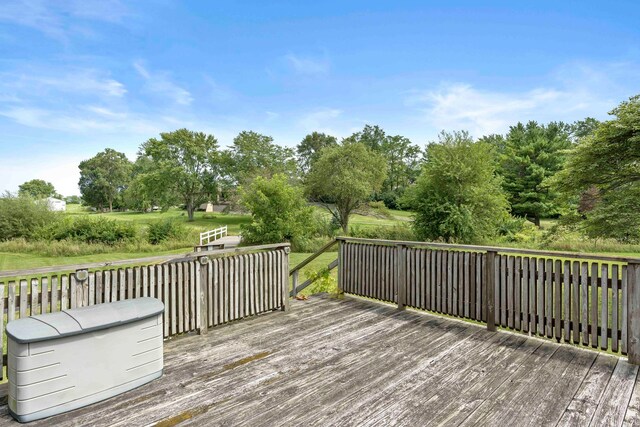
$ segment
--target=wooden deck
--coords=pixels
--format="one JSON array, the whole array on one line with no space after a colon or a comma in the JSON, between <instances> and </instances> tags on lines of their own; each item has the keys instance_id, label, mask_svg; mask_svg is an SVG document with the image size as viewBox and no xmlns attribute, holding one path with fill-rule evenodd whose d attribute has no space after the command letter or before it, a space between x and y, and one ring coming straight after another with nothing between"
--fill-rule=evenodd
<instances>
[{"instance_id":1,"label":"wooden deck","mask_svg":"<svg viewBox=\"0 0 640 427\"><path fill-rule=\"evenodd\" d=\"M617 357L508 332L489 333L483 326L412 311L399 312L394 307L348 297L343 300L315 297L307 301L294 301L290 312L276 312L211 329L207 335L176 338L165 344L165 374L161 379L118 397L67 414L28 424L32 426L121 425L242 425L263 426L286 425L537 425L640 425L640 383L638 368ZM4 397L0 425L18 425L7 413Z\"/></svg>"}]
</instances>

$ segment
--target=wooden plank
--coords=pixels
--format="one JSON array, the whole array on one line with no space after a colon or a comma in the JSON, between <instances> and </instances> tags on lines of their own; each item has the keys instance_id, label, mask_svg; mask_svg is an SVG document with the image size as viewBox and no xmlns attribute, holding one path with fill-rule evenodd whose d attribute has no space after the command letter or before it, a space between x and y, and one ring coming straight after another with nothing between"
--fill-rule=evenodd
<instances>
[{"instance_id":1,"label":"wooden plank","mask_svg":"<svg viewBox=\"0 0 640 427\"><path fill-rule=\"evenodd\" d=\"M563 285L561 281L562 267L562 260L555 260L554 265L554 308L553 319L555 323L554 328L554 335L557 341L560 342L562 338L562 321Z\"/></svg>"},{"instance_id":2,"label":"wooden plank","mask_svg":"<svg viewBox=\"0 0 640 427\"><path fill-rule=\"evenodd\" d=\"M507 319L508 302L508 298L510 293L507 289L508 285L507 281L508 257L507 255L498 255L497 260L499 264L500 277L499 282L499 302L500 320L499 325L503 327L508 327L509 323ZM513 324L511 321L511 328Z\"/></svg>"},{"instance_id":3,"label":"wooden plank","mask_svg":"<svg viewBox=\"0 0 640 427\"><path fill-rule=\"evenodd\" d=\"M591 274L590 281L591 279L590 300L590 316L591 338L591 345L594 349L598 347L598 309L599 305L598 296L598 273L599 267L598 263L591 263ZM602 290L607 292L607 286Z\"/></svg>"},{"instance_id":4,"label":"wooden plank","mask_svg":"<svg viewBox=\"0 0 640 427\"><path fill-rule=\"evenodd\" d=\"M600 344L600 348L603 350L607 350L609 346L609 340L608 331L609 325L608 321L609 313L608 307L609 303L609 299L608 297L609 291L607 283L608 276L608 265L604 263L601 266L601 319L600 323L601 327ZM597 282L596 284L595 295L598 295ZM597 316L597 303L596 305L596 318Z\"/></svg>"},{"instance_id":5,"label":"wooden plank","mask_svg":"<svg viewBox=\"0 0 640 427\"><path fill-rule=\"evenodd\" d=\"M572 296L571 277L571 262L566 260L563 263L563 275L564 273L563 282L563 299L564 321L564 338L565 342L569 343L571 339L571 327L570 327L572 315L571 294Z\"/></svg>"},{"instance_id":6,"label":"wooden plank","mask_svg":"<svg viewBox=\"0 0 640 427\"><path fill-rule=\"evenodd\" d=\"M164 304L163 323L163 333L164 337L168 337L170 333L171 321L171 307L172 309L171 300L171 267L163 263L160 267L162 272L163 280L163 300Z\"/></svg>"},{"instance_id":7,"label":"wooden plank","mask_svg":"<svg viewBox=\"0 0 640 427\"><path fill-rule=\"evenodd\" d=\"M545 329L547 338L551 338L553 335L553 299L554 295L553 290L553 260L549 259L546 259L545 272Z\"/></svg>"},{"instance_id":8,"label":"wooden plank","mask_svg":"<svg viewBox=\"0 0 640 427\"><path fill-rule=\"evenodd\" d=\"M537 300L536 283L537 259L533 257L529 259L529 312L530 320L529 331L532 335L536 333L537 325Z\"/></svg>"},{"instance_id":9,"label":"wooden plank","mask_svg":"<svg viewBox=\"0 0 640 427\"><path fill-rule=\"evenodd\" d=\"M515 258L512 256L505 256L502 261L506 261L506 266L503 266L504 271L503 276L504 281L506 274L506 302L507 318L506 324L509 328L514 329L515 314L514 309L515 301L514 303L515 293L515 273L514 269L515 263Z\"/></svg>"},{"instance_id":10,"label":"wooden plank","mask_svg":"<svg viewBox=\"0 0 640 427\"><path fill-rule=\"evenodd\" d=\"M622 425L629 401L631 397L638 373L638 366L630 364L620 359L613 373L601 398L593 418L596 423L604 423L616 426Z\"/></svg>"},{"instance_id":11,"label":"wooden plank","mask_svg":"<svg viewBox=\"0 0 640 427\"><path fill-rule=\"evenodd\" d=\"M446 313L452 316L454 307L453 294L453 284L454 277L453 273L454 269L454 261L453 257L454 253L453 251L447 251L447 267L446 271L447 277L447 309Z\"/></svg>"},{"instance_id":12,"label":"wooden plank","mask_svg":"<svg viewBox=\"0 0 640 427\"><path fill-rule=\"evenodd\" d=\"M582 345L589 345L589 332L588 328L589 322L589 298L588 275L588 262L582 262L581 265L580 281L581 293L581 311Z\"/></svg>"},{"instance_id":13,"label":"wooden plank","mask_svg":"<svg viewBox=\"0 0 640 427\"><path fill-rule=\"evenodd\" d=\"M152 265L148 267L148 293L143 292L143 296L147 296L160 299L159 294L157 288L160 280L158 279L157 274L158 268L159 266Z\"/></svg>"},{"instance_id":14,"label":"wooden plank","mask_svg":"<svg viewBox=\"0 0 640 427\"><path fill-rule=\"evenodd\" d=\"M476 282L475 280L476 288L476 314L475 319L479 321L483 321L483 310L482 303L484 296L482 290L483 275L484 273L482 269L483 263L484 254L476 253L475 256L475 268Z\"/></svg>"},{"instance_id":15,"label":"wooden plank","mask_svg":"<svg viewBox=\"0 0 640 427\"><path fill-rule=\"evenodd\" d=\"M628 263L628 278L629 286L627 319L628 327L628 357L629 363L636 365L640 365L640 264Z\"/></svg>"},{"instance_id":16,"label":"wooden plank","mask_svg":"<svg viewBox=\"0 0 640 427\"><path fill-rule=\"evenodd\" d=\"M438 251L434 251L436 258L436 311L442 313L442 298L443 300L442 284L443 274L442 251L436 250Z\"/></svg>"},{"instance_id":17,"label":"wooden plank","mask_svg":"<svg viewBox=\"0 0 640 427\"><path fill-rule=\"evenodd\" d=\"M472 299L475 300L471 295L474 291L470 272L471 266L470 259L471 255L468 251L464 253L463 267L464 299L464 317L470 318L471 309L472 305Z\"/></svg>"},{"instance_id":18,"label":"wooden plank","mask_svg":"<svg viewBox=\"0 0 640 427\"><path fill-rule=\"evenodd\" d=\"M404 310L406 306L406 281L407 283L406 259L407 251L405 246L399 245L396 248L396 258L397 262L396 275L396 282L398 287L397 292L397 306L398 310Z\"/></svg>"},{"instance_id":19,"label":"wooden plank","mask_svg":"<svg viewBox=\"0 0 640 427\"><path fill-rule=\"evenodd\" d=\"M85 299L84 303L87 305L95 305L95 284L96 272L90 272L88 275L87 282L86 287L87 285L87 291L85 294Z\"/></svg>"},{"instance_id":20,"label":"wooden plank","mask_svg":"<svg viewBox=\"0 0 640 427\"><path fill-rule=\"evenodd\" d=\"M495 316L496 312L495 307L495 292L497 285L495 278L497 273L496 270L496 252L487 252L485 262L485 267L484 269L485 273L483 283L484 286L483 291L484 310L488 331L496 331L496 327Z\"/></svg>"},{"instance_id":21,"label":"wooden plank","mask_svg":"<svg viewBox=\"0 0 640 427\"><path fill-rule=\"evenodd\" d=\"M572 313L573 342L574 344L578 344L580 341L580 307L581 309L580 298L581 293L580 290L580 264L577 260L573 262L572 287L572 299L571 303Z\"/></svg>"},{"instance_id":22,"label":"wooden plank","mask_svg":"<svg viewBox=\"0 0 640 427\"><path fill-rule=\"evenodd\" d=\"M72 309L78 307L78 282L76 278L76 273L69 273L69 300L70 302L69 307Z\"/></svg>"},{"instance_id":23,"label":"wooden plank","mask_svg":"<svg viewBox=\"0 0 640 427\"><path fill-rule=\"evenodd\" d=\"M103 271L95 271L95 304L99 304L103 303L104 299L105 290L104 285L104 281L105 275Z\"/></svg>"},{"instance_id":24,"label":"wooden plank","mask_svg":"<svg viewBox=\"0 0 640 427\"><path fill-rule=\"evenodd\" d=\"M19 300L19 318L23 318L27 317L28 313L28 285L27 280L21 279L19 282L20 289Z\"/></svg>"},{"instance_id":25,"label":"wooden plank","mask_svg":"<svg viewBox=\"0 0 640 427\"><path fill-rule=\"evenodd\" d=\"M29 281L31 282L30 293L29 315L32 316L39 314L38 309L39 285L39 281L37 278L33 278Z\"/></svg>"},{"instance_id":26,"label":"wooden plank","mask_svg":"<svg viewBox=\"0 0 640 427\"><path fill-rule=\"evenodd\" d=\"M0 315L2 315L2 318L0 318L0 349L4 349L5 326L4 315L5 306L4 305L5 286L4 282L0 282ZM3 363L3 359L4 358L0 357L0 379L5 379ZM4 350L2 352L4 355Z\"/></svg>"},{"instance_id":27,"label":"wooden plank","mask_svg":"<svg viewBox=\"0 0 640 427\"><path fill-rule=\"evenodd\" d=\"M59 300L59 295L58 276L53 275L55 276L51 276L51 312L55 312L60 311Z\"/></svg>"},{"instance_id":28,"label":"wooden plank","mask_svg":"<svg viewBox=\"0 0 640 427\"><path fill-rule=\"evenodd\" d=\"M524 257L522 260L522 311L523 315L522 324L522 331L527 332L529 331L529 326L531 322L530 316L529 295L529 266L530 262L528 257Z\"/></svg>"},{"instance_id":29,"label":"wooden plank","mask_svg":"<svg viewBox=\"0 0 640 427\"><path fill-rule=\"evenodd\" d=\"M612 296L611 301L611 350L614 352L618 352L619 348L619 340L618 336L619 326L619 275L618 264L612 264L611 269L612 288L611 293Z\"/></svg>"},{"instance_id":30,"label":"wooden plank","mask_svg":"<svg viewBox=\"0 0 640 427\"><path fill-rule=\"evenodd\" d=\"M16 308L17 303L16 292L16 281L9 281L7 286L8 286L7 312L7 322L11 322L11 321L15 320L16 316L17 306Z\"/></svg>"},{"instance_id":31,"label":"wooden plank","mask_svg":"<svg viewBox=\"0 0 640 427\"><path fill-rule=\"evenodd\" d=\"M537 285L536 290L537 294L536 303L537 312L536 310L537 318L537 331L536 331L538 335L544 335L545 331L544 313L545 305L544 279L545 277L545 259L540 257L537 261L537 267L536 271L537 279Z\"/></svg>"},{"instance_id":32,"label":"wooden plank","mask_svg":"<svg viewBox=\"0 0 640 427\"><path fill-rule=\"evenodd\" d=\"M170 313L171 321L170 335L178 334L178 318L177 311L178 307L177 298L177 273L179 264L172 263L170 266L170 277L171 285L170 289L171 297Z\"/></svg>"},{"instance_id":33,"label":"wooden plank","mask_svg":"<svg viewBox=\"0 0 640 427\"><path fill-rule=\"evenodd\" d=\"M61 304L61 310L65 310L69 308L69 274L64 274L60 276L61 296L60 300Z\"/></svg>"},{"instance_id":34,"label":"wooden plank","mask_svg":"<svg viewBox=\"0 0 640 427\"><path fill-rule=\"evenodd\" d=\"M176 274L177 278L176 282L177 310L177 332L181 333L185 332L185 326L184 319L185 315L184 310L185 302L184 304L185 296L184 292L185 288L185 283L188 279L188 273L185 277L184 271L185 263L181 262L177 264Z\"/></svg>"},{"instance_id":35,"label":"wooden plank","mask_svg":"<svg viewBox=\"0 0 640 427\"><path fill-rule=\"evenodd\" d=\"M620 319L622 323L621 328L621 342L620 346L622 355L627 355L628 336L628 294L629 290L628 281L629 281L628 274L628 265L622 265L622 275L621 284L622 288L621 299L621 319Z\"/></svg>"},{"instance_id":36,"label":"wooden plank","mask_svg":"<svg viewBox=\"0 0 640 427\"><path fill-rule=\"evenodd\" d=\"M41 277L41 308L40 312L42 314L51 312L50 303L50 294L49 281L48 277ZM0 292L0 296L4 296L4 292ZM0 313L4 313L1 310Z\"/></svg>"},{"instance_id":37,"label":"wooden plank","mask_svg":"<svg viewBox=\"0 0 640 427\"><path fill-rule=\"evenodd\" d=\"M141 273L141 280L142 278L141 287L141 294L140 296L144 297L148 297L149 295L149 271L148 266L142 266L140 267Z\"/></svg>"},{"instance_id":38,"label":"wooden plank","mask_svg":"<svg viewBox=\"0 0 640 427\"><path fill-rule=\"evenodd\" d=\"M517 331L522 329L521 324L522 315L521 302L521 273L520 275L521 267L521 257L515 257L513 267L513 277L514 287L513 291L514 299L514 327Z\"/></svg>"},{"instance_id":39,"label":"wooden plank","mask_svg":"<svg viewBox=\"0 0 640 427\"><path fill-rule=\"evenodd\" d=\"M195 330L200 327L199 316L199 311L197 305L198 300L199 302L199 293L196 284L196 280L198 280L199 273L196 271L196 266L200 264L196 261L192 261L188 263L189 265L189 320L190 330Z\"/></svg>"}]
</instances>

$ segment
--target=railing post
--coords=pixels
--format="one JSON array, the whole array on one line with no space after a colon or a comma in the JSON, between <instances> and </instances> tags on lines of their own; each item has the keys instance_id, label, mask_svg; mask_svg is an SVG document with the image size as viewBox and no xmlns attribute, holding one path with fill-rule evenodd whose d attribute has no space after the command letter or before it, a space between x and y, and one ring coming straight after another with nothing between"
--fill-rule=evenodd
<instances>
[{"instance_id":1,"label":"railing post","mask_svg":"<svg viewBox=\"0 0 640 427\"><path fill-rule=\"evenodd\" d=\"M283 304L282 311L290 311L290 303L289 280L289 258L290 248L286 247L282 250L283 254L283 259L281 268L281 272L283 285L282 286L282 292Z\"/></svg>"},{"instance_id":2,"label":"railing post","mask_svg":"<svg viewBox=\"0 0 640 427\"><path fill-rule=\"evenodd\" d=\"M343 299L344 295L344 288L343 283L345 278L344 275L345 273L343 269L344 263L344 242L339 240L338 245L338 255L337 262L338 260L337 271L337 281L338 297Z\"/></svg>"},{"instance_id":3,"label":"railing post","mask_svg":"<svg viewBox=\"0 0 640 427\"><path fill-rule=\"evenodd\" d=\"M633 263L629 262L627 268L627 288L628 296L627 300L628 344L628 361L632 364L640 365L640 263Z\"/></svg>"},{"instance_id":4,"label":"railing post","mask_svg":"<svg viewBox=\"0 0 640 427\"><path fill-rule=\"evenodd\" d=\"M397 297L398 310L405 310L406 306L406 278L407 274L406 269L406 246L402 244L398 244L396 247L396 258L397 262L396 269Z\"/></svg>"},{"instance_id":5,"label":"railing post","mask_svg":"<svg viewBox=\"0 0 640 427\"><path fill-rule=\"evenodd\" d=\"M483 309L485 316L488 331L496 331L495 318L495 291L496 287L495 278L495 261L497 253L496 251L487 251L486 256L486 264L484 274L483 287L482 291L483 297Z\"/></svg>"},{"instance_id":6,"label":"railing post","mask_svg":"<svg viewBox=\"0 0 640 427\"><path fill-rule=\"evenodd\" d=\"M297 291L299 276L299 270L297 270L292 273L292 294L294 298L297 296Z\"/></svg>"},{"instance_id":7,"label":"railing post","mask_svg":"<svg viewBox=\"0 0 640 427\"><path fill-rule=\"evenodd\" d=\"M80 307L84 306L84 294L88 292L88 279L89 275L87 269L80 269L75 271L75 278L77 283L76 296L75 307Z\"/></svg>"},{"instance_id":8,"label":"railing post","mask_svg":"<svg viewBox=\"0 0 640 427\"><path fill-rule=\"evenodd\" d=\"M196 291L197 298L199 298L199 306L197 311L199 315L198 334L206 334L208 331L208 300L207 296L208 284L208 267L209 261L208 257L204 256L198 259L198 263L199 273L197 284L198 289Z\"/></svg>"}]
</instances>

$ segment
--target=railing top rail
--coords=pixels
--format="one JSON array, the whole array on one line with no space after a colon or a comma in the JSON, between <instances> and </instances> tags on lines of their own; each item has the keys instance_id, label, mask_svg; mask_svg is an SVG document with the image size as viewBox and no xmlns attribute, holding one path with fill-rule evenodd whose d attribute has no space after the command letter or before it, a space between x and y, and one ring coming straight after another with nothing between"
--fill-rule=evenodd
<instances>
[{"instance_id":1,"label":"railing top rail","mask_svg":"<svg viewBox=\"0 0 640 427\"><path fill-rule=\"evenodd\" d=\"M337 243L337 239L332 239L327 243L323 246L316 252L301 262L292 269L290 270L289 275L293 274L294 272L299 270L307 265L312 261Z\"/></svg>"},{"instance_id":2,"label":"railing top rail","mask_svg":"<svg viewBox=\"0 0 640 427\"><path fill-rule=\"evenodd\" d=\"M202 256L227 254L232 253L241 253L289 247L289 243L274 244L239 247L219 250L194 252L183 254L172 254L140 258L77 264L63 265L17 270L12 270L0 271L0 279L7 278L31 276L87 269L106 268L125 265L144 264L185 261L198 258Z\"/></svg>"},{"instance_id":3,"label":"railing top rail","mask_svg":"<svg viewBox=\"0 0 640 427\"><path fill-rule=\"evenodd\" d=\"M378 239L368 239L339 236L336 240L349 242L375 244L393 245L419 246L448 249L475 251L494 251L500 253L511 253L521 255L528 255L563 258L593 260L618 262L640 264L640 258L636 257L628 257L607 255L588 253L553 251L489 246L473 245L451 244L431 242L409 241L401 241Z\"/></svg>"}]
</instances>

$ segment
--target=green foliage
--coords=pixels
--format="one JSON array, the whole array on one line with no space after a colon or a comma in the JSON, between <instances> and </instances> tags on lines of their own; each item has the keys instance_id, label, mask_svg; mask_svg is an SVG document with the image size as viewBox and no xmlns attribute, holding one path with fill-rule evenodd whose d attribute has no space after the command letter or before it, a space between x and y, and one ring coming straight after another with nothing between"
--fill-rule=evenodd
<instances>
[{"instance_id":1,"label":"green foliage","mask_svg":"<svg viewBox=\"0 0 640 427\"><path fill-rule=\"evenodd\" d=\"M415 186L411 188L407 195L407 202L415 211L414 230L419 240L443 240L449 242L473 243L496 235L499 226L508 215L508 204L501 188L501 181L495 174L495 162L491 147L485 143L474 142L466 131L450 133L442 132L439 137L439 142L428 144L426 162Z\"/></svg>"},{"instance_id":2,"label":"green foliage","mask_svg":"<svg viewBox=\"0 0 640 427\"><path fill-rule=\"evenodd\" d=\"M58 222L60 215L51 211L46 203L40 202L28 197L16 197L6 192L0 199L0 240L5 240L17 238L31 238L37 229Z\"/></svg>"},{"instance_id":3,"label":"green foliage","mask_svg":"<svg viewBox=\"0 0 640 427\"><path fill-rule=\"evenodd\" d=\"M124 154L108 148L90 159L82 161L79 166L80 172L79 188L82 195L83 200L90 206L100 209L107 207L112 211L115 203L128 183L130 178L131 170L131 163Z\"/></svg>"},{"instance_id":4,"label":"green foliage","mask_svg":"<svg viewBox=\"0 0 640 427\"><path fill-rule=\"evenodd\" d=\"M147 236L148 242L154 245L173 239L177 239L186 233L185 225L173 219L169 218L164 220L153 222L148 225Z\"/></svg>"},{"instance_id":5,"label":"green foliage","mask_svg":"<svg viewBox=\"0 0 640 427\"><path fill-rule=\"evenodd\" d=\"M282 147L272 142L274 138L251 131L243 131L233 140L233 145L225 154L224 158L226 173L231 184L245 185L258 176L269 178L277 174L284 174L290 177L295 176L297 168L293 149L286 147Z\"/></svg>"},{"instance_id":6,"label":"green foliage","mask_svg":"<svg viewBox=\"0 0 640 427\"><path fill-rule=\"evenodd\" d=\"M387 176L382 185L380 191L375 194L375 199L384 201L387 207L394 209L399 207L398 200L409 186L414 183L420 171L421 151L419 147L413 144L408 138L398 135L388 135L378 126L366 125L362 131L354 134L344 140L348 143L359 142L374 152L382 155L387 163Z\"/></svg>"},{"instance_id":7,"label":"green foliage","mask_svg":"<svg viewBox=\"0 0 640 427\"><path fill-rule=\"evenodd\" d=\"M571 211L567 214L577 220L590 238L613 238L623 242L636 242L640 237L640 160L640 94L622 103L610 113L614 118L604 122L580 140L573 150L569 153L565 169L554 180L555 186L568 200L573 201L574 212L580 207L580 215L572 215ZM585 196L590 196L587 204Z\"/></svg>"},{"instance_id":8,"label":"green foliage","mask_svg":"<svg viewBox=\"0 0 640 427\"><path fill-rule=\"evenodd\" d=\"M67 204L82 204L82 200L79 196L75 195L70 196L64 198L64 199Z\"/></svg>"},{"instance_id":9,"label":"green foliage","mask_svg":"<svg viewBox=\"0 0 640 427\"><path fill-rule=\"evenodd\" d=\"M302 292L306 295L311 295L321 293L327 293L335 295L338 295L337 281L331 274L331 272L326 268L315 270L309 270L304 273L305 280L314 279L313 283Z\"/></svg>"},{"instance_id":10,"label":"green foliage","mask_svg":"<svg viewBox=\"0 0 640 427\"><path fill-rule=\"evenodd\" d=\"M326 147L337 146L337 139L332 136L317 132L313 132L313 133L306 135L296 149L299 167L303 174L307 174L312 165L319 157L321 150Z\"/></svg>"},{"instance_id":11,"label":"green foliage","mask_svg":"<svg viewBox=\"0 0 640 427\"><path fill-rule=\"evenodd\" d=\"M91 244L96 243L111 245L135 239L137 234L137 228L133 223L96 216L90 216L85 216L67 217L62 220L52 223L37 230L32 237L42 240L69 240Z\"/></svg>"},{"instance_id":12,"label":"green foliage","mask_svg":"<svg viewBox=\"0 0 640 427\"><path fill-rule=\"evenodd\" d=\"M199 132L195 132L185 129L180 129L173 132L161 133L160 139L152 138L142 144L140 151L152 161L152 165L143 167L141 182L136 191L144 195L142 206L148 205L159 199L164 201L166 205L173 201L180 200L185 204L189 221L194 221L194 212L198 205L214 197L217 191L217 182L220 172L220 154L218 150L218 143L214 136Z\"/></svg>"},{"instance_id":13,"label":"green foliage","mask_svg":"<svg viewBox=\"0 0 640 427\"><path fill-rule=\"evenodd\" d=\"M499 224L498 232L500 237L499 242L518 243L528 243L532 244L542 238L542 232L533 224L523 218L510 216L510 217L505 218L503 222Z\"/></svg>"},{"instance_id":14,"label":"green foliage","mask_svg":"<svg viewBox=\"0 0 640 427\"><path fill-rule=\"evenodd\" d=\"M243 241L250 244L256 244L275 243L287 241L293 244L298 240L310 237L315 230L313 208L308 206L301 189L288 183L288 178L282 174L276 174L270 179L259 176L246 186L240 188L240 197L241 203L251 214L251 223L241 226Z\"/></svg>"},{"instance_id":15,"label":"green foliage","mask_svg":"<svg viewBox=\"0 0 640 427\"><path fill-rule=\"evenodd\" d=\"M409 224L396 224L398 225L390 226L362 227L358 225L350 227L350 236L359 238L393 240L410 241L416 240L416 236L412 228Z\"/></svg>"},{"instance_id":16,"label":"green foliage","mask_svg":"<svg viewBox=\"0 0 640 427\"><path fill-rule=\"evenodd\" d=\"M511 207L513 213L531 220L538 226L540 218L559 214L560 209L557 198L557 193L549 186L547 181L563 168L565 156L563 152L572 146L569 137L570 128L566 124L553 122L546 125L540 125L533 120L524 125L520 123L511 127L506 137L503 150L499 155L499 173L504 177L503 186L508 196Z\"/></svg>"},{"instance_id":17,"label":"green foliage","mask_svg":"<svg viewBox=\"0 0 640 427\"><path fill-rule=\"evenodd\" d=\"M49 197L54 197L57 195L54 186L49 182L39 179L34 179L24 183L19 186L19 195L25 197L31 197L35 199L43 199Z\"/></svg>"},{"instance_id":18,"label":"green foliage","mask_svg":"<svg viewBox=\"0 0 640 427\"><path fill-rule=\"evenodd\" d=\"M372 193L379 191L386 177L386 161L381 155L370 150L364 144L356 142L346 142L339 146L325 148L322 152L320 157L314 164L306 179L306 187L308 194L318 200L326 202L325 205L342 228L346 234L348 230L349 217L354 210L360 207L362 203L368 200Z\"/></svg>"}]
</instances>

